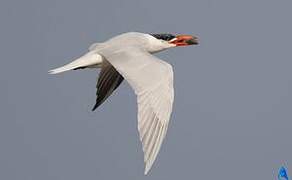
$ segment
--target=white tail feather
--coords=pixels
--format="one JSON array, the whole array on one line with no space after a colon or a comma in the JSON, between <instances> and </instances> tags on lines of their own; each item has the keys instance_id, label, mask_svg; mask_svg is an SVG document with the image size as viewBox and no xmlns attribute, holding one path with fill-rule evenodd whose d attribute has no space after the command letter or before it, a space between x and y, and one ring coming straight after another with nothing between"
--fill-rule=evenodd
<instances>
[{"instance_id":1,"label":"white tail feather","mask_svg":"<svg viewBox=\"0 0 292 180\"><path fill-rule=\"evenodd\" d=\"M90 66L97 67L102 63L103 59L103 57L97 53L93 51L91 51L79 58L61 67L54 69L50 70L49 73L50 74L56 74L71 70L78 68L86 67Z\"/></svg>"}]
</instances>

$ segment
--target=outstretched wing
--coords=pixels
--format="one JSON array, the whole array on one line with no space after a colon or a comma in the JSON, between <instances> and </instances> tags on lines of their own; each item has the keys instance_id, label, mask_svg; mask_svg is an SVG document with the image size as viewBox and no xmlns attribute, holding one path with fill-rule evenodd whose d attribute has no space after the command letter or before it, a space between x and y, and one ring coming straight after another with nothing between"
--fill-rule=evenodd
<instances>
[{"instance_id":1,"label":"outstretched wing","mask_svg":"<svg viewBox=\"0 0 292 180\"><path fill-rule=\"evenodd\" d=\"M115 68L129 83L134 90L137 96L138 108L138 128L143 147L145 167L145 175L149 171L158 153L166 133L172 109L174 96L173 85L173 73L172 66L143 50L133 47L127 47L117 50L108 49L101 52L105 57Z\"/></svg>"},{"instance_id":2,"label":"outstretched wing","mask_svg":"<svg viewBox=\"0 0 292 180\"><path fill-rule=\"evenodd\" d=\"M124 78L120 75L112 65L105 60L104 60L102 64L101 70L99 75L96 87L97 89L96 93L97 99L96 97L96 102L92 110L93 111L103 103L112 93L116 88L120 85Z\"/></svg>"}]
</instances>

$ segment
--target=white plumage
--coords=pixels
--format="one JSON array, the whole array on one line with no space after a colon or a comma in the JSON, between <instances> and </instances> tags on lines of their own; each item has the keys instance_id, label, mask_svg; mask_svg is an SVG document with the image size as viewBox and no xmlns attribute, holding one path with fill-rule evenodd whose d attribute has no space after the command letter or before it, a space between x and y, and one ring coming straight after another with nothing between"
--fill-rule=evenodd
<instances>
[{"instance_id":1,"label":"white plumage","mask_svg":"<svg viewBox=\"0 0 292 180\"><path fill-rule=\"evenodd\" d=\"M156 157L166 133L172 109L174 95L173 90L173 73L171 65L136 47L125 47L114 53L109 55L105 54L104 56L129 83L134 90L137 96L138 108L138 128L140 135L140 139L142 142L144 154L145 170L145 175L149 171Z\"/></svg>"},{"instance_id":2,"label":"white plumage","mask_svg":"<svg viewBox=\"0 0 292 180\"><path fill-rule=\"evenodd\" d=\"M77 59L63 66L49 71L50 74L56 74L71 70L78 69L76 68L91 67L100 67L103 61L103 57L99 54L97 52L91 51L89 52Z\"/></svg>"}]
</instances>

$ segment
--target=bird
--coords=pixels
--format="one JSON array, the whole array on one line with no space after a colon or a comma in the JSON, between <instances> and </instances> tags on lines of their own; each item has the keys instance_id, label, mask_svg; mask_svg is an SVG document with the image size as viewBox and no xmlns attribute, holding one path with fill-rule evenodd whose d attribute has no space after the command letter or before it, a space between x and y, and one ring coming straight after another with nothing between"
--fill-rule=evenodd
<instances>
[{"instance_id":1,"label":"bird","mask_svg":"<svg viewBox=\"0 0 292 180\"><path fill-rule=\"evenodd\" d=\"M137 97L138 113L137 112L139 137L141 141L144 154L145 175L149 172L156 158L167 131L172 109L174 99L173 76L173 69L171 65L152 54L174 47L182 47L192 45L197 45L199 42L196 36L181 34L176 35L169 33L151 33L127 32L111 38L104 42L92 44L89 48L88 52L79 58L61 67L49 71L49 74L56 74L71 70L75 70L89 68L99 68L100 71L96 87L96 102L92 110L93 111L101 105L119 86L125 79L134 91Z\"/></svg>"}]
</instances>

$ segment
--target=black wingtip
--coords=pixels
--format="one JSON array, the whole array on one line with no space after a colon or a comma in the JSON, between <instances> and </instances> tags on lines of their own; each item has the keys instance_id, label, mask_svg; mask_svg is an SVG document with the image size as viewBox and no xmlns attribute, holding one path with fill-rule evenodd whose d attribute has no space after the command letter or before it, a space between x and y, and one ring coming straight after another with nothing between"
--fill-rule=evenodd
<instances>
[{"instance_id":1,"label":"black wingtip","mask_svg":"<svg viewBox=\"0 0 292 180\"><path fill-rule=\"evenodd\" d=\"M102 100L97 99L97 100L93 108L92 107L92 111L94 111L101 105L104 100L100 101Z\"/></svg>"},{"instance_id":2,"label":"black wingtip","mask_svg":"<svg viewBox=\"0 0 292 180\"><path fill-rule=\"evenodd\" d=\"M96 102L92 110L93 111L97 109L114 91L122 82L124 78L115 70L113 66L109 65L105 65L101 70L96 87L97 88L96 97Z\"/></svg>"},{"instance_id":3,"label":"black wingtip","mask_svg":"<svg viewBox=\"0 0 292 180\"><path fill-rule=\"evenodd\" d=\"M96 103L92 109L92 111L95 111L97 109L98 105Z\"/></svg>"},{"instance_id":4,"label":"black wingtip","mask_svg":"<svg viewBox=\"0 0 292 180\"><path fill-rule=\"evenodd\" d=\"M83 67L79 67L72 69L74 70L85 69L87 67L85 66L81 66Z\"/></svg>"}]
</instances>

